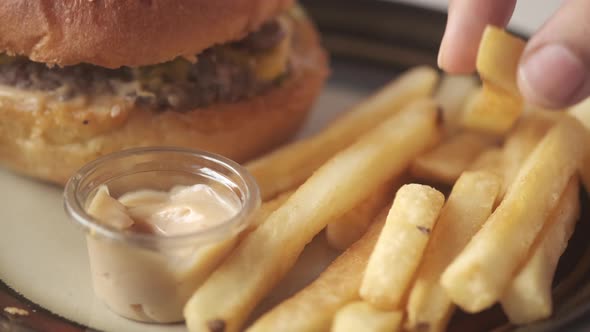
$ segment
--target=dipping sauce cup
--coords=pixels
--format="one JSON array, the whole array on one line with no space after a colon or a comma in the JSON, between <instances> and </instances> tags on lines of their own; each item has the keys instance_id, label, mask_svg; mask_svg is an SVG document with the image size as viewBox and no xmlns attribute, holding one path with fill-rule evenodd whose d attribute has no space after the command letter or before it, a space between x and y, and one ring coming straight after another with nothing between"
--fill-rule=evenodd
<instances>
[{"instance_id":1,"label":"dipping sauce cup","mask_svg":"<svg viewBox=\"0 0 590 332\"><path fill-rule=\"evenodd\" d=\"M114 312L130 319L146 322L169 323L183 321L182 309L187 300L236 244L238 234L248 226L260 204L260 194L254 178L240 165L223 157L200 151L172 148L138 148L107 155L87 164L70 179L66 186L64 196L65 209L70 218L85 230L94 291L96 295ZM188 186L203 185L213 190L216 195L232 202L235 213L225 220L218 220L197 229L184 233L167 235L114 227L106 220L98 220L88 213L89 206L99 189L106 186L111 197L116 199L130 192L150 191L168 192L179 186Z\"/></svg>"}]
</instances>

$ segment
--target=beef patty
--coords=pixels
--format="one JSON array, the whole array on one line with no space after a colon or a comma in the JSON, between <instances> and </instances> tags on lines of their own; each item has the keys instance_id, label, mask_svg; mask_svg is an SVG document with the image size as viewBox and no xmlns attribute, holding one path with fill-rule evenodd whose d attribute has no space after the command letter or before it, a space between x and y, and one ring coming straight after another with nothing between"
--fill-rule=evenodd
<instances>
[{"instance_id":1,"label":"beef patty","mask_svg":"<svg viewBox=\"0 0 590 332\"><path fill-rule=\"evenodd\" d=\"M288 74L288 65L274 75L261 77L258 73L257 63L261 57L273 52L288 38L288 25L285 16L266 23L258 30L238 41L208 49L191 61L180 58L163 64L134 68L124 67L116 69L108 69L88 64L49 68L45 64L33 62L23 57L12 57L0 55L0 84L26 90L47 92L63 101L79 96L113 95L124 98L139 107L157 111L169 110L180 111L187 111L219 102L231 102L262 93L268 88L277 84Z\"/></svg>"}]
</instances>

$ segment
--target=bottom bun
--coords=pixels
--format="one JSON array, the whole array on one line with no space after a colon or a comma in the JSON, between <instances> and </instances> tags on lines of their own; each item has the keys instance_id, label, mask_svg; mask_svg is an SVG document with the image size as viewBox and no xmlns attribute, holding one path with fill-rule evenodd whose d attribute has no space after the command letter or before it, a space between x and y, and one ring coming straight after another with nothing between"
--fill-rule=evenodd
<instances>
[{"instance_id":1,"label":"bottom bun","mask_svg":"<svg viewBox=\"0 0 590 332\"><path fill-rule=\"evenodd\" d=\"M43 107L33 112L27 110L23 101L0 100L0 163L19 173L52 182L62 184L78 169L86 163L108 153L133 147L148 146L173 146L200 149L220 154L239 162L243 162L271 149L291 138L303 124L313 103L323 86L328 71L326 55L321 47L314 27L307 21L302 21L297 24L292 52L290 73L284 81L260 95L234 103L216 104L208 107L187 112L166 111L162 112L134 109L99 113L82 108L64 110L60 108Z\"/></svg>"}]
</instances>

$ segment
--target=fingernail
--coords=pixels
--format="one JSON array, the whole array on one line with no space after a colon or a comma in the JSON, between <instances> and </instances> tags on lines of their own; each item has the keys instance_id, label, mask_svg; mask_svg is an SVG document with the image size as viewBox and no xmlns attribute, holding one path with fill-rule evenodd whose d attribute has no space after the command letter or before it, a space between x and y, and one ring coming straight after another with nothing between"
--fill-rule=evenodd
<instances>
[{"instance_id":1,"label":"fingernail","mask_svg":"<svg viewBox=\"0 0 590 332\"><path fill-rule=\"evenodd\" d=\"M444 65L442 61L443 61L443 56L442 51L443 53L443 47L441 42L441 47L439 49L437 59L437 64L439 68L444 69L443 67Z\"/></svg>"},{"instance_id":2,"label":"fingernail","mask_svg":"<svg viewBox=\"0 0 590 332\"><path fill-rule=\"evenodd\" d=\"M526 57L520 67L518 76L519 86L523 95L527 100L545 107L560 107L567 104L571 98L575 96L577 91L581 88L587 77L587 70L582 60L573 52L568 48L560 44L550 44L542 47Z\"/></svg>"},{"instance_id":3,"label":"fingernail","mask_svg":"<svg viewBox=\"0 0 590 332\"><path fill-rule=\"evenodd\" d=\"M446 43L447 31L445 31L445 33L442 38L440 44L437 56L437 63L438 67L444 70L445 65L444 60L444 55L443 53L446 47L445 45ZM448 30L448 23L447 21L447 26L446 30Z\"/></svg>"}]
</instances>

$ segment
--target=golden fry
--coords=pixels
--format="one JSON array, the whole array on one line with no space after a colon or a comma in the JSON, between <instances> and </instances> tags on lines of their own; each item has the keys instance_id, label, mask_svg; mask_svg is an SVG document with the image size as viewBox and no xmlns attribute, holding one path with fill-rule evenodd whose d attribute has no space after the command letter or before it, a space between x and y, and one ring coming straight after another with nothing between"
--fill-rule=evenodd
<instances>
[{"instance_id":1,"label":"golden fry","mask_svg":"<svg viewBox=\"0 0 590 332\"><path fill-rule=\"evenodd\" d=\"M492 26L487 26L482 36L478 51L476 62L476 67L477 71L483 80L508 93L515 95L519 94L516 79L517 70L521 55L526 44L525 41L511 34L500 28Z\"/></svg>"},{"instance_id":2,"label":"golden fry","mask_svg":"<svg viewBox=\"0 0 590 332\"><path fill-rule=\"evenodd\" d=\"M498 147L491 147L482 152L468 167L465 171L485 171L493 173L499 176L503 175L504 166L503 157L503 150Z\"/></svg>"},{"instance_id":3,"label":"golden fry","mask_svg":"<svg viewBox=\"0 0 590 332\"><path fill-rule=\"evenodd\" d=\"M402 312L398 311L383 311L375 308L366 302L359 301L348 304L344 307L336 314L331 330L333 332L356 332L360 331L371 332L395 332L399 330L403 316Z\"/></svg>"},{"instance_id":4,"label":"golden fry","mask_svg":"<svg viewBox=\"0 0 590 332\"><path fill-rule=\"evenodd\" d=\"M361 238L377 215L384 207L391 203L395 193L407 178L402 176L393 181L388 181L373 193L364 201L342 216L331 222L326 228L326 238L331 247L341 250L345 249Z\"/></svg>"},{"instance_id":5,"label":"golden fry","mask_svg":"<svg viewBox=\"0 0 590 332\"><path fill-rule=\"evenodd\" d=\"M324 130L312 137L289 144L246 165L249 171L254 175L260 187L262 200L267 200L282 192L295 188L312 175L317 169L334 155L352 144L361 136L377 126L392 115L398 112L411 102L431 95L438 80L438 73L430 67L416 67L401 75L374 95L356 106L349 112L337 119Z\"/></svg>"},{"instance_id":6,"label":"golden fry","mask_svg":"<svg viewBox=\"0 0 590 332\"><path fill-rule=\"evenodd\" d=\"M545 135L555 124L560 119L564 117L561 114L553 112L536 111L522 117L514 129L510 134L506 140L503 149L503 156L504 178L502 190L501 192L502 196L506 193L509 185L513 183L523 163Z\"/></svg>"},{"instance_id":7,"label":"golden fry","mask_svg":"<svg viewBox=\"0 0 590 332\"><path fill-rule=\"evenodd\" d=\"M438 221L433 231L421 264L416 274L414 284L411 289L407 306L407 323L406 327L412 330L427 326L429 332L444 331L453 311L454 306L442 287L440 283L440 277L446 268L461 251L490 215L500 189L501 178L497 175L484 171L464 172L454 186L450 195L442 210Z\"/></svg>"},{"instance_id":8,"label":"golden fry","mask_svg":"<svg viewBox=\"0 0 590 332\"><path fill-rule=\"evenodd\" d=\"M452 185L458 178L465 169L476 159L479 154L493 143L493 140L488 137L478 133L468 132L461 132L450 137L435 148L420 156L414 161L411 167L411 172L414 177L440 183Z\"/></svg>"},{"instance_id":9,"label":"golden fry","mask_svg":"<svg viewBox=\"0 0 590 332\"><path fill-rule=\"evenodd\" d=\"M487 26L483 34L479 47L476 62L476 68L483 82L481 93L473 98L464 112L463 124L468 128L499 134L503 134L512 127L524 109L524 104L516 83L516 76L518 64L525 45L525 41L508 33L498 27Z\"/></svg>"},{"instance_id":10,"label":"golden fry","mask_svg":"<svg viewBox=\"0 0 590 332\"><path fill-rule=\"evenodd\" d=\"M444 202L444 195L438 191L428 186L416 184L409 184L401 187L396 194L385 225L380 235L374 250L369 259L360 290L361 298L378 308L386 310L393 310L399 308L403 297L419 264L433 228Z\"/></svg>"},{"instance_id":11,"label":"golden fry","mask_svg":"<svg viewBox=\"0 0 590 332\"><path fill-rule=\"evenodd\" d=\"M249 227L250 231L255 229L263 222L276 210L287 201L292 194L293 194L294 190L289 190L291 191L284 192L279 195L271 200L262 203L252 223Z\"/></svg>"},{"instance_id":12,"label":"golden fry","mask_svg":"<svg viewBox=\"0 0 590 332\"><path fill-rule=\"evenodd\" d=\"M577 120L567 117L552 128L527 159L502 201L480 231L476 234L459 256L455 259L443 274L441 281L450 298L464 310L470 312L478 312L493 305L500 298L517 269L524 261L530 248L558 201L560 195L564 190L570 178L579 167L587 149L581 144L572 144L572 142L583 142L587 139L585 129Z\"/></svg>"},{"instance_id":13,"label":"golden fry","mask_svg":"<svg viewBox=\"0 0 590 332\"><path fill-rule=\"evenodd\" d=\"M515 97L506 93L492 85L488 84L484 82L482 88L474 92L467 101L465 108L463 112L462 125L466 128L473 130L491 134L500 135L506 133L514 124L522 112L523 108L523 101L521 97Z\"/></svg>"},{"instance_id":14,"label":"golden fry","mask_svg":"<svg viewBox=\"0 0 590 332\"><path fill-rule=\"evenodd\" d=\"M367 261L376 243L387 216L388 209L384 209L370 226L367 232L356 242L333 262L328 267L316 280L293 296L268 312L256 321L247 331L252 332L304 332L325 331L330 328L335 313L342 307L350 302L358 299L358 292Z\"/></svg>"},{"instance_id":15,"label":"golden fry","mask_svg":"<svg viewBox=\"0 0 590 332\"><path fill-rule=\"evenodd\" d=\"M206 331L209 325L222 326L229 332L241 329L242 325L256 305L277 283L293 265L307 243L331 221L343 214L365 199L384 182L402 172L414 158L426 148L438 131L436 104L430 100L421 100L408 105L403 111L391 117L346 149L336 155L319 169L278 209L263 223L246 237L223 263L195 293L185 306L185 318L190 331Z\"/></svg>"},{"instance_id":16,"label":"golden fry","mask_svg":"<svg viewBox=\"0 0 590 332\"><path fill-rule=\"evenodd\" d=\"M502 308L513 324L525 324L544 319L550 316L552 312L552 284L555 271L560 258L567 246L568 241L574 231L576 223L579 217L579 186L577 177L573 177L570 181L558 204L536 240L536 244L533 248L532 255L518 273L501 299Z\"/></svg>"}]
</instances>

